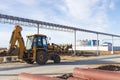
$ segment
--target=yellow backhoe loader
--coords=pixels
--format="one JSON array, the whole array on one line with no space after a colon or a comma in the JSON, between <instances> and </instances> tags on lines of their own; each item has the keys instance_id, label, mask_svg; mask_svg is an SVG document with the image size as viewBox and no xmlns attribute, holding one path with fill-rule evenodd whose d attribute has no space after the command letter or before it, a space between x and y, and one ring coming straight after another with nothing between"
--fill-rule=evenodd
<instances>
[{"instance_id":1,"label":"yellow backhoe loader","mask_svg":"<svg viewBox=\"0 0 120 80\"><path fill-rule=\"evenodd\" d=\"M26 46L25 46L23 38L21 34L22 29L23 28L18 25L16 26L15 27L12 34L10 42L10 47L8 51L7 55L18 55L18 58L30 64L33 64L35 62L39 64L45 64L49 59L54 61L54 63L60 63L60 56L57 54L55 48L54 50L54 46L50 45L47 40L47 36L42 34L36 34L27 36L27 39ZM17 46L16 44L17 42Z\"/></svg>"}]
</instances>

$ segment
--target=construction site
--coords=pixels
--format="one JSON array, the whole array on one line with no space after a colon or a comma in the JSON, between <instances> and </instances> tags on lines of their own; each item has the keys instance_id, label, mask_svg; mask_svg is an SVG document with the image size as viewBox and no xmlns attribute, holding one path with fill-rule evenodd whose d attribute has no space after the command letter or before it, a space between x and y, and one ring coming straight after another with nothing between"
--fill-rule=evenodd
<instances>
[{"instance_id":1,"label":"construction site","mask_svg":"<svg viewBox=\"0 0 120 80\"><path fill-rule=\"evenodd\" d=\"M19 17L2 14L0 14L0 22L4 24L12 24L14 27L11 34L11 38L9 40L9 46L8 48L4 47L1 46L0 51L0 79L3 80L120 80L119 75L120 77L120 72L119 74L120 68L119 64L120 56L120 51L119 46L115 46L113 45L114 37L120 37L119 35L117 35L106 33L82 29L68 26L51 23L34 20ZM74 34L74 43L67 44L67 43L62 44L50 43L49 43L47 35L43 34L41 34L39 30L40 28L54 30L70 32ZM77 40L77 32L83 32L92 33L96 35L96 40ZM32 27L36 28L36 34L26 35L27 40L26 43L24 39L22 36L22 28L27 26L28 27ZM101 44L99 37L99 35L103 35L110 36L111 38L111 42L104 42ZM108 77L105 76L110 76Z\"/></svg>"}]
</instances>

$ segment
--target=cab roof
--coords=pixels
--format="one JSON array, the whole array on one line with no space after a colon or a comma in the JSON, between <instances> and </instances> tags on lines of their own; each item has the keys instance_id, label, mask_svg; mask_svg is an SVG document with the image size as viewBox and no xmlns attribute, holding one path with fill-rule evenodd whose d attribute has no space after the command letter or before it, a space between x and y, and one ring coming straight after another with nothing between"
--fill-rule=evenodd
<instances>
[{"instance_id":1,"label":"cab roof","mask_svg":"<svg viewBox=\"0 0 120 80\"><path fill-rule=\"evenodd\" d=\"M31 35L27 35L27 37L36 36L45 36L46 38L46 35L42 34L29 34Z\"/></svg>"}]
</instances>

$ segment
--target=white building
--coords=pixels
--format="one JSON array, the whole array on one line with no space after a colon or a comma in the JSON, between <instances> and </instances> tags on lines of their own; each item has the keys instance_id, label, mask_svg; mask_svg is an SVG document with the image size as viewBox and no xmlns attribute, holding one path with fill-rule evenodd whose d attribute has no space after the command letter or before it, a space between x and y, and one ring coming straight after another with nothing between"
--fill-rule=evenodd
<instances>
[{"instance_id":1,"label":"white building","mask_svg":"<svg viewBox=\"0 0 120 80\"><path fill-rule=\"evenodd\" d=\"M110 45L110 43L108 42L109 44L105 44L106 43L99 45L99 40L97 44L97 40L88 40L86 39L86 40L78 40L76 45L76 50L91 50L92 51L92 50L97 50L97 49L101 51L112 51L112 47L113 47L113 50L116 51L120 50L120 46L112 46L112 44ZM107 42L106 42L107 43ZM98 45L98 46L97 46Z\"/></svg>"}]
</instances>

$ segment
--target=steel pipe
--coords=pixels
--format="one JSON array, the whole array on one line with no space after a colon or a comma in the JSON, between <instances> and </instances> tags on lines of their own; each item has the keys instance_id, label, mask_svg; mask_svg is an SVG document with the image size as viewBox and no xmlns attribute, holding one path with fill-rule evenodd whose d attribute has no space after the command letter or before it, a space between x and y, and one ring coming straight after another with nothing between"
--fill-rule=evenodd
<instances>
[{"instance_id":1,"label":"steel pipe","mask_svg":"<svg viewBox=\"0 0 120 80\"><path fill-rule=\"evenodd\" d=\"M76 77L88 80L120 80L120 73L116 72L108 71L102 70L90 69L76 68L75 67L73 74L74 77Z\"/></svg>"},{"instance_id":2,"label":"steel pipe","mask_svg":"<svg viewBox=\"0 0 120 80\"><path fill-rule=\"evenodd\" d=\"M66 80L85 80L87 79L83 79L74 77L71 77Z\"/></svg>"}]
</instances>

